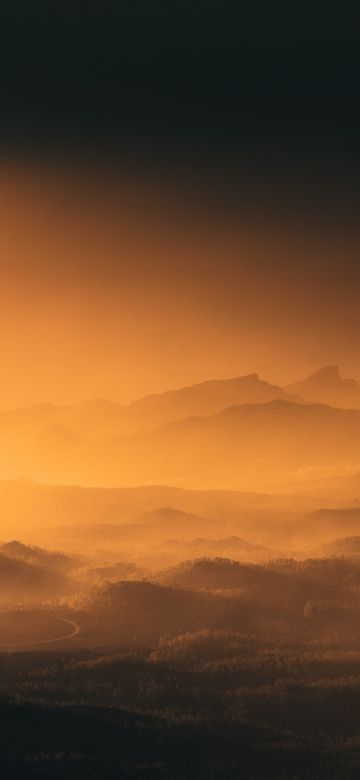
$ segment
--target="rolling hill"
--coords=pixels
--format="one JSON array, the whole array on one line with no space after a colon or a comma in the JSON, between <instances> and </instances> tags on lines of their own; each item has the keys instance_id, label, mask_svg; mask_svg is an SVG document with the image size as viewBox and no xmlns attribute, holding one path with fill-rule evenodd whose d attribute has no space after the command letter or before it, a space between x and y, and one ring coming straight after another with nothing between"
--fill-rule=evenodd
<instances>
[{"instance_id":1,"label":"rolling hill","mask_svg":"<svg viewBox=\"0 0 360 780\"><path fill-rule=\"evenodd\" d=\"M245 561L256 561L265 560L275 555L267 548L258 544L253 544L240 537L234 535L222 538L213 538L199 537L186 540L179 535L179 538L172 538L168 539L162 543L161 549L165 551L170 555L183 560L192 558L215 557L222 557Z\"/></svg>"},{"instance_id":2,"label":"rolling hill","mask_svg":"<svg viewBox=\"0 0 360 780\"><path fill-rule=\"evenodd\" d=\"M85 598L83 606L85 611L95 617L97 629L96 634L97 641L110 641L140 643L152 642L164 633L171 634L186 630L195 630L219 624L225 615L230 611L224 599L218 598L209 594L194 593L180 588L170 587L147 581L120 581L112 584L107 583L95 589ZM94 637L94 619L91 628Z\"/></svg>"},{"instance_id":3,"label":"rolling hill","mask_svg":"<svg viewBox=\"0 0 360 780\"><path fill-rule=\"evenodd\" d=\"M0 605L5 606L13 604L25 603L27 604L46 600L63 595L69 592L69 584L64 576L58 573L42 567L5 555L0 552Z\"/></svg>"},{"instance_id":4,"label":"rolling hill","mask_svg":"<svg viewBox=\"0 0 360 780\"><path fill-rule=\"evenodd\" d=\"M187 490L171 486L153 485L124 488L83 487L76 485L43 484L27 480L0 481L0 501L2 541L16 536L29 543L53 546L56 537L56 545L63 549L69 549L69 540L76 534L80 538L86 536L93 527L124 525L141 520L141 516L160 507L169 507L218 521L216 536L225 531L225 523L241 525L245 523L248 531L252 526L254 513L264 515L268 525L268 513L282 513L287 519L295 500L297 509L310 510L323 506L323 500L312 495L280 496L244 492ZM168 534L167 539L174 534ZM249 538L248 532L244 535Z\"/></svg>"},{"instance_id":5,"label":"rolling hill","mask_svg":"<svg viewBox=\"0 0 360 780\"><path fill-rule=\"evenodd\" d=\"M91 526L76 529L80 534L85 535L88 541L97 541L102 544L122 543L156 544L174 536L183 539L192 539L197 530L212 536L218 531L219 524L216 518L209 519L187 512L169 507L160 507L143 514L126 523L96 523Z\"/></svg>"},{"instance_id":6,"label":"rolling hill","mask_svg":"<svg viewBox=\"0 0 360 780\"><path fill-rule=\"evenodd\" d=\"M41 548L23 544L15 539L0 546L0 553L12 559L17 560L63 573L69 572L76 567L80 563L74 558L59 552L54 552Z\"/></svg>"},{"instance_id":7,"label":"rolling hill","mask_svg":"<svg viewBox=\"0 0 360 780\"><path fill-rule=\"evenodd\" d=\"M252 564L245 564L225 558L201 558L196 560L186 561L170 569L159 574L159 581L168 586L199 590L228 589L243 589L263 587L267 588L283 586L286 579L283 574L271 569Z\"/></svg>"},{"instance_id":8,"label":"rolling hill","mask_svg":"<svg viewBox=\"0 0 360 780\"><path fill-rule=\"evenodd\" d=\"M322 555L327 556L350 557L348 558L357 557L360 555L360 536L351 536L349 537L339 538L327 543L323 545L320 551Z\"/></svg>"}]
</instances>

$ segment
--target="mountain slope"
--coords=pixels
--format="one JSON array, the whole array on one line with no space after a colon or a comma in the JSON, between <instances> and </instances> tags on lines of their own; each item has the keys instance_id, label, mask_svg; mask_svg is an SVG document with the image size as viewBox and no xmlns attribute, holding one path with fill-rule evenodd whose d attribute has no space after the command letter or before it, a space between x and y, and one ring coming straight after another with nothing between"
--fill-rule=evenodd
<instances>
[{"instance_id":1,"label":"mountain slope","mask_svg":"<svg viewBox=\"0 0 360 780\"><path fill-rule=\"evenodd\" d=\"M204 418L192 418L128 438L108 440L97 446L99 457L93 464L93 477L106 467L107 478L135 484L150 480L169 484L181 484L189 487L258 488L290 479L309 471L339 468L360 463L360 411L342 410L319 405L299 405L282 401L274 401L268 404L246 405L230 408L219 414Z\"/></svg>"},{"instance_id":2,"label":"mountain slope","mask_svg":"<svg viewBox=\"0 0 360 780\"><path fill-rule=\"evenodd\" d=\"M226 380L213 380L171 391L160 394L151 395L132 403L128 408L129 412L137 419L137 427L140 429L149 427L149 422L154 427L193 416L199 416L203 417L215 414L228 407L236 405L265 403L277 399L300 401L291 397L285 390L260 379L258 375L255 373Z\"/></svg>"}]
</instances>

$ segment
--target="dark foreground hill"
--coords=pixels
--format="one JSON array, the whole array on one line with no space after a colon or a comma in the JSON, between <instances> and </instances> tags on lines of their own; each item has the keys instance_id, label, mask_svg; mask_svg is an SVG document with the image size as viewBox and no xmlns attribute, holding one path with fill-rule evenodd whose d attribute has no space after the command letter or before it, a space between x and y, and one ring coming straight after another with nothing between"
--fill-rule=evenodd
<instances>
[{"instance_id":1,"label":"dark foreground hill","mask_svg":"<svg viewBox=\"0 0 360 780\"><path fill-rule=\"evenodd\" d=\"M293 636L255 637L235 631L214 631L206 630L179 635L172 640L164 636L155 648L121 651L119 646L86 651L81 645L68 651L6 654L0 655L0 771L5 780L51 778L108 780L240 780L358 780L360 768L358 745L358 714L360 703L358 676L359 653L357 640L346 644L340 637L331 644Z\"/></svg>"},{"instance_id":2,"label":"dark foreground hill","mask_svg":"<svg viewBox=\"0 0 360 780\"><path fill-rule=\"evenodd\" d=\"M140 712L106 706L40 706L3 700L0 704L0 713L2 725L0 740L0 769L4 778L11 780L22 777L29 779L57 777L76 780L81 777L97 780L156 780L180 779L205 780L209 777L236 780L243 775L249 780L278 780L280 768L283 780L318 778L355 780L358 776L358 761L354 764L348 756L338 751L331 754L313 740L296 737L274 728L253 724L240 717L225 715L220 719L210 709L194 718L193 713Z\"/></svg>"},{"instance_id":3,"label":"dark foreground hill","mask_svg":"<svg viewBox=\"0 0 360 780\"><path fill-rule=\"evenodd\" d=\"M221 599L208 594L193 593L185 589L164 586L144 580L145 581L122 581L114 583L106 583L100 587L94 588L81 604L86 613L94 616L99 629L94 633L91 625L88 629L90 637L95 637L98 643L103 636L103 642L116 641L126 644L150 643L166 632L172 634L185 630L193 630L221 624L224 616L232 607Z\"/></svg>"}]
</instances>

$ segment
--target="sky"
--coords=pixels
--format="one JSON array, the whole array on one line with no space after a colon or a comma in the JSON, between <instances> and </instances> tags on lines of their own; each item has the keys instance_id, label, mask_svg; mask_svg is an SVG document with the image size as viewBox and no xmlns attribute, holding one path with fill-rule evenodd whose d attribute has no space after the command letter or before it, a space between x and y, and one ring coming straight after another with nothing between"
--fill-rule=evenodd
<instances>
[{"instance_id":1,"label":"sky","mask_svg":"<svg viewBox=\"0 0 360 780\"><path fill-rule=\"evenodd\" d=\"M0 42L0 346L2 358L0 409L46 401L65 403L98 396L125 402L149 393L213 378L255 372L275 383L293 382L326 363L338 363L344 375L359 378L359 233L357 225L360 185L360 113L357 95L360 74L359 19L342 11L306 14L305 9L278 14L268 5L245 8L234 0L162 3L143 0L49 4L18 1L1 9Z\"/></svg>"},{"instance_id":2,"label":"sky","mask_svg":"<svg viewBox=\"0 0 360 780\"><path fill-rule=\"evenodd\" d=\"M79 166L67 169L24 162L2 164L0 175L0 346L2 358L0 409L42 402L71 403L95 396L125 402L146 394L213 378L222 378L256 372L273 383L284 383L301 378L324 364L338 363L344 375L360 379L359 345L360 319L358 300L359 267L358 262L359 236L355 225L324 218L307 222L268 202L250 212L240 198L230 212L216 208L190 182L187 189L176 182L117 170L116 174Z\"/></svg>"}]
</instances>

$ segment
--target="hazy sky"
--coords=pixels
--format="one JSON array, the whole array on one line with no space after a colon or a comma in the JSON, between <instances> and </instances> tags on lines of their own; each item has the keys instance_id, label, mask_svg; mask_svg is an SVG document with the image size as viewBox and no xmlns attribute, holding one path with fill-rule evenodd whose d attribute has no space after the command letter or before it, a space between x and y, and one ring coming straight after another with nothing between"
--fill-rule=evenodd
<instances>
[{"instance_id":1,"label":"hazy sky","mask_svg":"<svg viewBox=\"0 0 360 780\"><path fill-rule=\"evenodd\" d=\"M45 400L68 402L96 396L126 401L144 394L215 377L227 377L255 371L274 382L294 381L325 363L339 363L343 373L359 378L359 236L340 223L348 204L356 211L360 180L360 105L357 99L360 67L357 14L312 10L311 21L305 12L254 6L206 0L156 3L145 0L80 4L18 3L7 3L0 28L0 148L0 342L2 361L0 409ZM189 183L178 193L183 164L192 177L195 169L227 169L221 195L211 173L202 193ZM78 161L103 155L114 169L115 159L132 160L126 170L110 175ZM291 208L286 193L277 205L273 192L284 181L292 200ZM47 172L39 161L47 155L63 162ZM338 201L339 209L328 214L329 189ZM308 207L307 219L300 218L296 196ZM266 182L266 196L256 193L259 181ZM242 194L242 201L231 192L230 181ZM250 218L248 187L254 212ZM313 214L310 199L318 202Z\"/></svg>"},{"instance_id":2,"label":"hazy sky","mask_svg":"<svg viewBox=\"0 0 360 780\"><path fill-rule=\"evenodd\" d=\"M42 171L35 166L2 164L0 180L0 340L2 360L0 408L46 401L69 402L97 396L124 402L148 393L212 378L233 376L256 371L263 377L278 383L294 380L326 363L339 363L344 375L360 378L359 345L360 330L358 237L349 230L325 221L315 229L265 209L250 219L239 203L230 216L200 209L199 195L172 197L149 179L141 187L137 177L104 178Z\"/></svg>"}]
</instances>

